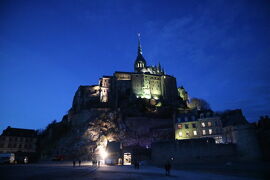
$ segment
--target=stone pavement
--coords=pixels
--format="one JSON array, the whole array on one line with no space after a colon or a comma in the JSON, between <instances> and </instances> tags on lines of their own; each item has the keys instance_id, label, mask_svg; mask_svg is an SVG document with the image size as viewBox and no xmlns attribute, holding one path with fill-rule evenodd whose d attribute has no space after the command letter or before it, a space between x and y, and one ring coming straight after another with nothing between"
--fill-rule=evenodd
<instances>
[{"instance_id":1,"label":"stone pavement","mask_svg":"<svg viewBox=\"0 0 270 180\"><path fill-rule=\"evenodd\" d=\"M165 176L164 169L151 166L143 166L138 169L134 169L133 166L102 166L100 167L92 166L88 163L82 163L82 167L72 167L72 162L57 163L53 162L46 163L31 164L25 165L0 165L0 180L10 180L14 179L19 180L52 180L65 179L71 180L75 179L84 180L130 180L161 180L159 179L166 180L180 179L183 180L191 180L195 179L204 180L251 180L255 178L231 176L232 175L220 175L211 173L207 173L190 171L172 170L171 176Z\"/></svg>"}]
</instances>

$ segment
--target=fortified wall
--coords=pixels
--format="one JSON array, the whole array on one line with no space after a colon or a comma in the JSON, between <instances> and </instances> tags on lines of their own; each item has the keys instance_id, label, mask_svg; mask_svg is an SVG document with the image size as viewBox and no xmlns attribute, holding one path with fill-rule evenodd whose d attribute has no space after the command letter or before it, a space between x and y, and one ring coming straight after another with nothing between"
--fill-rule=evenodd
<instances>
[{"instance_id":1,"label":"fortified wall","mask_svg":"<svg viewBox=\"0 0 270 180\"><path fill-rule=\"evenodd\" d=\"M167 161L171 161L172 164L183 164L196 163L217 162L228 161L232 160L237 157L236 144L217 144L211 139L196 139L194 140L184 140L172 142L158 142L152 144L152 156L151 154L152 163L156 165L164 165Z\"/></svg>"}]
</instances>

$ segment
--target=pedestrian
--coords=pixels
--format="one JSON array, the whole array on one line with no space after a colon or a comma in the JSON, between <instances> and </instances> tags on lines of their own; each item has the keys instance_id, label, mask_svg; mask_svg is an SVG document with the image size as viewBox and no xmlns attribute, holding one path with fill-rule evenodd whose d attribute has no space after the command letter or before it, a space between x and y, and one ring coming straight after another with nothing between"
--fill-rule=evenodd
<instances>
[{"instance_id":1,"label":"pedestrian","mask_svg":"<svg viewBox=\"0 0 270 180\"><path fill-rule=\"evenodd\" d=\"M140 167L140 163L141 162L137 161L137 169L141 168Z\"/></svg>"},{"instance_id":2,"label":"pedestrian","mask_svg":"<svg viewBox=\"0 0 270 180\"><path fill-rule=\"evenodd\" d=\"M73 167L75 167L76 163L74 159L73 162Z\"/></svg>"},{"instance_id":3,"label":"pedestrian","mask_svg":"<svg viewBox=\"0 0 270 180\"><path fill-rule=\"evenodd\" d=\"M81 160L79 158L79 162L78 160L79 163L79 166L81 166Z\"/></svg>"},{"instance_id":4,"label":"pedestrian","mask_svg":"<svg viewBox=\"0 0 270 180\"><path fill-rule=\"evenodd\" d=\"M169 161L164 165L165 170L165 174L166 176L170 176L171 165Z\"/></svg>"},{"instance_id":5,"label":"pedestrian","mask_svg":"<svg viewBox=\"0 0 270 180\"><path fill-rule=\"evenodd\" d=\"M98 160L98 167L100 167L100 160Z\"/></svg>"},{"instance_id":6,"label":"pedestrian","mask_svg":"<svg viewBox=\"0 0 270 180\"><path fill-rule=\"evenodd\" d=\"M172 167L170 162L168 162L168 176L170 176L170 172Z\"/></svg>"},{"instance_id":7,"label":"pedestrian","mask_svg":"<svg viewBox=\"0 0 270 180\"><path fill-rule=\"evenodd\" d=\"M165 175L167 176L167 163L164 164Z\"/></svg>"},{"instance_id":8,"label":"pedestrian","mask_svg":"<svg viewBox=\"0 0 270 180\"><path fill-rule=\"evenodd\" d=\"M137 169L137 160L135 160L134 163L134 168Z\"/></svg>"}]
</instances>

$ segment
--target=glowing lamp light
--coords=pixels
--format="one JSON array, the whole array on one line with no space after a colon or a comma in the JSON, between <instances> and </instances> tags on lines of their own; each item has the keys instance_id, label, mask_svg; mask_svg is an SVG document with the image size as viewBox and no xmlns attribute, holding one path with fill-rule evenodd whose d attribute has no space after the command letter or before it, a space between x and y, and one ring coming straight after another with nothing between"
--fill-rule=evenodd
<instances>
[{"instance_id":1,"label":"glowing lamp light","mask_svg":"<svg viewBox=\"0 0 270 180\"><path fill-rule=\"evenodd\" d=\"M108 154L105 149L101 149L100 152L100 157L101 155L102 159L107 159L105 158L109 155Z\"/></svg>"}]
</instances>

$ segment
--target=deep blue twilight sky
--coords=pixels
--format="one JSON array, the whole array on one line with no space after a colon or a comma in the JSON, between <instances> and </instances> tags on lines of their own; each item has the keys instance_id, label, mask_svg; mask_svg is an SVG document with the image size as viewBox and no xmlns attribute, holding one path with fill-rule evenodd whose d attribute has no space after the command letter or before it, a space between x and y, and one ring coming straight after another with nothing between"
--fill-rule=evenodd
<instances>
[{"instance_id":1,"label":"deep blue twilight sky","mask_svg":"<svg viewBox=\"0 0 270 180\"><path fill-rule=\"evenodd\" d=\"M195 0L175 1L125 0L121 1L111 0L102 1L76 0L45 1L37 0L0 0L0 97L1 101L0 114L0 131L10 125L11 127L42 129L55 118L58 122L71 106L74 94L79 85L89 85L98 83L98 78L104 75L111 75L115 71L133 71L133 65L137 51L137 32L141 32L144 56L149 64L155 64L159 62L164 66L167 73L175 76L179 86L183 85L192 97L203 98L209 102L213 110L220 111L228 109L242 108L244 114L250 122L256 121L262 115L270 114L270 77L269 73L270 63L270 1L250 0Z\"/></svg>"}]
</instances>

